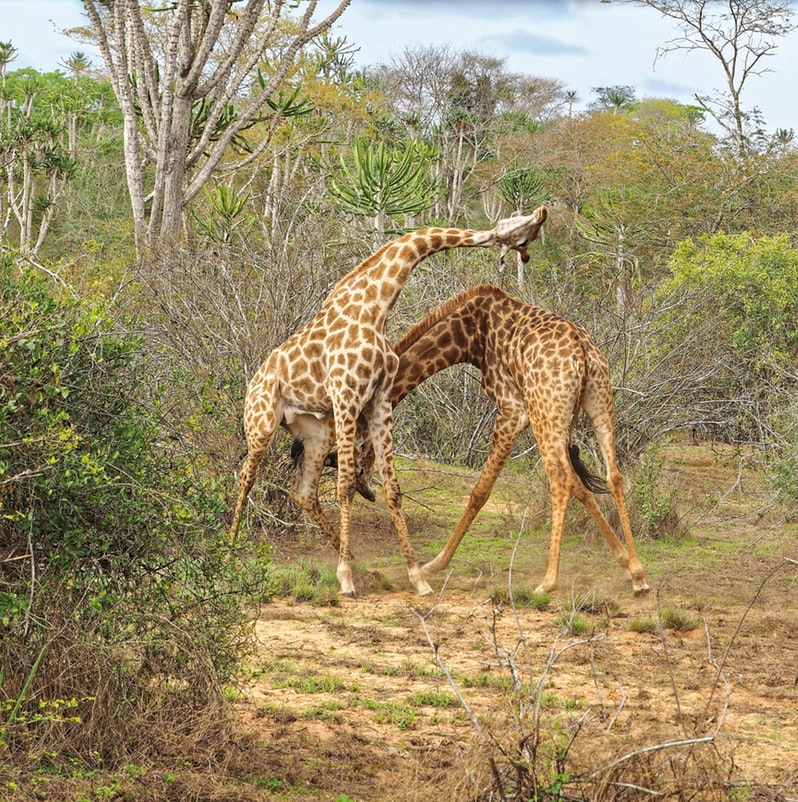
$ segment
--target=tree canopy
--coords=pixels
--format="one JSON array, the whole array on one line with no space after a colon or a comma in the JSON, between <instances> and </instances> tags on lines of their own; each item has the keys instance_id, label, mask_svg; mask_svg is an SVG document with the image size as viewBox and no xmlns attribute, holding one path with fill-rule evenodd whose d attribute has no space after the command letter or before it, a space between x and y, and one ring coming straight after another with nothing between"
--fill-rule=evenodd
<instances>
[{"instance_id":1,"label":"tree canopy","mask_svg":"<svg viewBox=\"0 0 798 802\"><path fill-rule=\"evenodd\" d=\"M157 239L177 239L185 209L232 149L240 158L226 170L244 165L267 147L268 135L256 145L247 140L246 132L258 125L272 126L274 118L297 113L297 94L285 88L304 46L325 32L343 12L351 0L342 0L325 19L314 21L316 0L311 1L296 21L287 15L291 7L281 0L267 6L265 0L246 0L237 5L221 0L206 4L182 0L160 9L129 0L107 4L94 0L83 1L124 119L125 164L138 245ZM154 176L147 175L146 165L154 165Z\"/></svg>"}]
</instances>

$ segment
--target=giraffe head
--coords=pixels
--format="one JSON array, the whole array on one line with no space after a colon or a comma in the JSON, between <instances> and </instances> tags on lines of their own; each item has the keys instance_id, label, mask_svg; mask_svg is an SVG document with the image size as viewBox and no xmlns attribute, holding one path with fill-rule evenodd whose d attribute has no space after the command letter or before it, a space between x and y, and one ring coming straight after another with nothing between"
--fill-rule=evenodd
<instances>
[{"instance_id":1,"label":"giraffe head","mask_svg":"<svg viewBox=\"0 0 798 802\"><path fill-rule=\"evenodd\" d=\"M524 265L529 261L528 245L537 238L541 228L548 215L547 207L541 205L529 215L523 216L516 212L510 217L499 220L495 228L497 239L502 244L500 262L503 266L506 254L510 250L517 250Z\"/></svg>"}]
</instances>

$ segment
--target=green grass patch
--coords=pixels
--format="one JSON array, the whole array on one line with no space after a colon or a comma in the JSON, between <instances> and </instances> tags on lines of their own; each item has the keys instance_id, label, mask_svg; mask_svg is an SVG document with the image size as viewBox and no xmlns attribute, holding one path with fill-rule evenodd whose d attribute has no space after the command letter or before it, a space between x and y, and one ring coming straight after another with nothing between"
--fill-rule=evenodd
<instances>
[{"instance_id":1,"label":"green grass patch","mask_svg":"<svg viewBox=\"0 0 798 802\"><path fill-rule=\"evenodd\" d=\"M687 632L697 629L700 625L700 621L698 617L690 613L683 610L673 608L669 608L662 611L662 623L664 628L673 630L679 632Z\"/></svg>"},{"instance_id":2,"label":"green grass patch","mask_svg":"<svg viewBox=\"0 0 798 802\"><path fill-rule=\"evenodd\" d=\"M260 715L267 717L278 723L290 723L298 720L299 714L293 709L289 707L272 704L264 704L260 709Z\"/></svg>"},{"instance_id":3,"label":"green grass patch","mask_svg":"<svg viewBox=\"0 0 798 802\"><path fill-rule=\"evenodd\" d=\"M544 610L549 606L551 599L549 595L545 593L537 593L527 588L512 588L512 594L506 589L497 590L493 595L494 602L508 606L518 608Z\"/></svg>"},{"instance_id":4,"label":"green grass patch","mask_svg":"<svg viewBox=\"0 0 798 802\"><path fill-rule=\"evenodd\" d=\"M418 718L418 710L410 705L396 702L379 702L368 700L363 703L365 709L374 711L374 720L380 724L386 723L397 727L402 730L406 730L415 726Z\"/></svg>"},{"instance_id":5,"label":"green grass patch","mask_svg":"<svg viewBox=\"0 0 798 802\"><path fill-rule=\"evenodd\" d=\"M322 720L332 722L340 722L342 718L341 712L342 706L339 702L331 701L320 705L315 706L305 709L302 713L302 717L306 719Z\"/></svg>"},{"instance_id":6,"label":"green grass patch","mask_svg":"<svg viewBox=\"0 0 798 802\"><path fill-rule=\"evenodd\" d=\"M589 621L581 615L572 611L568 611L561 614L557 617L557 625L562 629L567 630L568 634L578 637L585 635L590 631L591 625Z\"/></svg>"},{"instance_id":7,"label":"green grass patch","mask_svg":"<svg viewBox=\"0 0 798 802\"><path fill-rule=\"evenodd\" d=\"M629 620L628 625L629 630L636 633L641 633L656 634L658 627L658 623L652 618L646 617L644 618L633 618Z\"/></svg>"},{"instance_id":8,"label":"green grass patch","mask_svg":"<svg viewBox=\"0 0 798 802\"><path fill-rule=\"evenodd\" d=\"M273 573L272 578L278 589L279 595L285 596L299 602L328 606L335 606L339 604L338 594L340 586L336 574L336 567L332 565L317 565L305 559L300 559L285 565L273 565L272 569Z\"/></svg>"},{"instance_id":9,"label":"green grass patch","mask_svg":"<svg viewBox=\"0 0 798 802\"><path fill-rule=\"evenodd\" d=\"M470 676L465 676L458 679L465 688L480 688L487 689L494 688L501 691L509 691L512 687L512 681L510 677L505 675L497 676L486 672Z\"/></svg>"},{"instance_id":10,"label":"green grass patch","mask_svg":"<svg viewBox=\"0 0 798 802\"><path fill-rule=\"evenodd\" d=\"M411 660L406 660L395 666L387 666L380 672L385 676L431 677L439 675L438 671L427 666L419 665Z\"/></svg>"},{"instance_id":11,"label":"green grass patch","mask_svg":"<svg viewBox=\"0 0 798 802\"><path fill-rule=\"evenodd\" d=\"M339 678L327 675L322 677L310 676L289 679L285 685L305 694L326 693L335 693L346 689L345 683ZM354 687L349 690L358 690Z\"/></svg>"},{"instance_id":12,"label":"green grass patch","mask_svg":"<svg viewBox=\"0 0 798 802\"><path fill-rule=\"evenodd\" d=\"M420 707L450 708L459 706L459 702L454 695L446 691L427 691L415 694L408 699L408 703Z\"/></svg>"}]
</instances>

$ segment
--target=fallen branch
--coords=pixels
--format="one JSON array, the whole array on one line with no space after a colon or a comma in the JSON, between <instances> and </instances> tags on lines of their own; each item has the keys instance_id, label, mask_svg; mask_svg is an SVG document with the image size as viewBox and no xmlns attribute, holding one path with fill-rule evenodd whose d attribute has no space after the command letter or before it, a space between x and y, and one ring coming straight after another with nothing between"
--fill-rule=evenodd
<instances>
[{"instance_id":1,"label":"fallen branch","mask_svg":"<svg viewBox=\"0 0 798 802\"><path fill-rule=\"evenodd\" d=\"M435 642L427 624L427 620L435 611L442 598L451 575L450 573L446 578L433 605L423 614L417 609L411 606L411 610L418 618L428 642L431 646L436 664L446 677L458 700L468 716L472 724L479 735L483 735L483 730L478 718L465 699L446 665L441 658L439 650L439 644Z\"/></svg>"},{"instance_id":2,"label":"fallen branch","mask_svg":"<svg viewBox=\"0 0 798 802\"><path fill-rule=\"evenodd\" d=\"M636 757L668 749L713 742L716 736L716 732L711 735L693 738L682 739L667 741L647 746L630 752L595 770L585 778L587 782L594 780L601 775Z\"/></svg>"}]
</instances>

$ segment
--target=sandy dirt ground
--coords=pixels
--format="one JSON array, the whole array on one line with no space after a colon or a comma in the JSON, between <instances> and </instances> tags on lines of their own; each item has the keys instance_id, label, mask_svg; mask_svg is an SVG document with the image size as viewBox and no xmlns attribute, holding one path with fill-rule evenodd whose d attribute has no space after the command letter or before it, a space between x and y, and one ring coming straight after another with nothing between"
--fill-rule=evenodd
<instances>
[{"instance_id":1,"label":"sandy dirt ground","mask_svg":"<svg viewBox=\"0 0 798 802\"><path fill-rule=\"evenodd\" d=\"M601 540L577 512L570 515L558 589L543 610L527 606L528 592L542 575L547 545L546 534L517 536L537 516L545 525L545 497L529 503L528 491L509 479L475 525L472 548L459 551L447 575L434 578L435 596L420 598L411 592L383 511L358 506L357 598L321 604L277 597L259 611L252 679L239 705L240 738L252 752L252 779L285 800L484 800L530 798L533 790L543 799L798 799L798 579L796 527L778 514L763 515L754 503L766 487L738 488L734 456L686 449L668 465L677 502L681 497L681 535L640 541L652 592L638 598ZM405 480L408 512L424 559L435 552L453 520L430 513L424 490L435 482L420 469ZM275 542L275 560L301 560L328 570L336 558L329 547L312 540L301 546ZM683 502L700 475L703 503Z\"/></svg>"}]
</instances>

